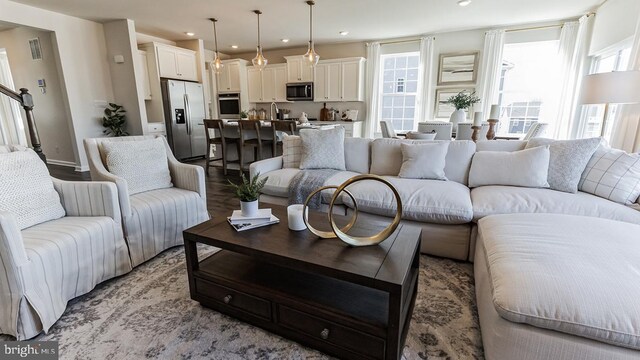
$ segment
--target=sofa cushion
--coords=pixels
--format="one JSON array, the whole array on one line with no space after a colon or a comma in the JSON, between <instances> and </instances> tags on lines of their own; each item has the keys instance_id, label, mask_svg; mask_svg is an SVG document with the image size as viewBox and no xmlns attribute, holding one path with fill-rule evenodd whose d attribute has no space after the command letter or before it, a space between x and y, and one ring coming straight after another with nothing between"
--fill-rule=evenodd
<instances>
[{"instance_id":1,"label":"sofa cushion","mask_svg":"<svg viewBox=\"0 0 640 360\"><path fill-rule=\"evenodd\" d=\"M300 130L300 135L302 142L302 156L300 162L300 169L328 169L345 170L344 142L345 132L343 126L326 130L308 129L304 129Z\"/></svg>"},{"instance_id":2,"label":"sofa cushion","mask_svg":"<svg viewBox=\"0 0 640 360\"><path fill-rule=\"evenodd\" d=\"M369 173L370 163L370 156L372 140L367 138L357 138L347 137L344 144L345 148L345 164L346 170L362 174Z\"/></svg>"},{"instance_id":3,"label":"sofa cushion","mask_svg":"<svg viewBox=\"0 0 640 360\"><path fill-rule=\"evenodd\" d=\"M595 152L582 175L579 185L579 190L595 195L626 205L631 205L637 200L640 195L640 154L629 154L624 151L601 146Z\"/></svg>"},{"instance_id":4,"label":"sofa cushion","mask_svg":"<svg viewBox=\"0 0 640 360\"><path fill-rule=\"evenodd\" d=\"M500 151L487 151L477 152L474 156L470 171L469 180L469 187L475 187L491 185L499 185L516 186L538 188L548 188L549 186L547 179L548 175L550 153L548 146L510 152Z\"/></svg>"},{"instance_id":5,"label":"sofa cushion","mask_svg":"<svg viewBox=\"0 0 640 360\"><path fill-rule=\"evenodd\" d=\"M403 162L398 176L402 178L418 179L447 180L444 170L446 163L446 156L449 144L443 143L409 144L403 143L401 147L403 158Z\"/></svg>"},{"instance_id":6,"label":"sofa cushion","mask_svg":"<svg viewBox=\"0 0 640 360\"><path fill-rule=\"evenodd\" d=\"M640 308L637 303L640 296L640 271L638 237L640 226L603 219L586 218L578 216L541 214L510 214L484 218L479 223L479 235L483 244L481 256L485 258L492 291L493 305L500 316L507 320L570 334L640 351Z\"/></svg>"},{"instance_id":7,"label":"sofa cushion","mask_svg":"<svg viewBox=\"0 0 640 360\"><path fill-rule=\"evenodd\" d=\"M466 186L452 181L447 181L412 179L405 179L394 177L385 177L397 190L401 196L403 208L402 219L441 224L462 224L470 222L473 216L469 190ZM347 188L354 196L357 202L359 210L368 213L391 217L396 214L396 203L392 192L388 187L378 181L362 181L351 185ZM347 195L342 195L344 203L349 207L354 208L353 202Z\"/></svg>"},{"instance_id":8,"label":"sofa cushion","mask_svg":"<svg viewBox=\"0 0 640 360\"><path fill-rule=\"evenodd\" d=\"M288 135L286 133L282 141L283 143L283 168L294 168L298 169L300 166L300 162L302 154L302 142L300 136L294 135Z\"/></svg>"},{"instance_id":9,"label":"sofa cushion","mask_svg":"<svg viewBox=\"0 0 640 360\"><path fill-rule=\"evenodd\" d=\"M6 211L14 214L18 228L23 229L65 216L65 211L61 203L59 195L55 189L47 168L45 164L32 149L9 152L0 155L0 211Z\"/></svg>"},{"instance_id":10,"label":"sofa cushion","mask_svg":"<svg viewBox=\"0 0 640 360\"><path fill-rule=\"evenodd\" d=\"M449 143L449 146L446 158L445 173L447 179L466 185L468 180L468 176L472 158L476 150L476 144L472 141L461 140L457 141L439 140L434 141L420 140L410 140L390 139L374 139L371 146L371 166L370 173L383 176L385 175L396 176L399 174L402 163L402 159L401 143L424 143L445 141Z\"/></svg>"},{"instance_id":11,"label":"sofa cushion","mask_svg":"<svg viewBox=\"0 0 640 360\"><path fill-rule=\"evenodd\" d=\"M633 209L590 194L580 192L573 194L546 189L525 188L504 186L486 186L473 189L470 194L473 205L473 216L476 221L486 216L498 214L521 213L544 213L578 215L604 218L626 222L640 224L640 212Z\"/></svg>"},{"instance_id":12,"label":"sofa cushion","mask_svg":"<svg viewBox=\"0 0 640 360\"><path fill-rule=\"evenodd\" d=\"M297 168L284 168L278 170L272 171L265 174L261 174L260 178L267 177L268 178L262 191L263 194L274 196L288 198L288 187L290 183L294 176L298 174L301 170Z\"/></svg>"},{"instance_id":13,"label":"sofa cushion","mask_svg":"<svg viewBox=\"0 0 640 360\"><path fill-rule=\"evenodd\" d=\"M527 144L527 141L519 140L494 140L488 141L478 141L476 144L476 152L485 151L506 151L510 152L515 151L524 150Z\"/></svg>"}]
</instances>

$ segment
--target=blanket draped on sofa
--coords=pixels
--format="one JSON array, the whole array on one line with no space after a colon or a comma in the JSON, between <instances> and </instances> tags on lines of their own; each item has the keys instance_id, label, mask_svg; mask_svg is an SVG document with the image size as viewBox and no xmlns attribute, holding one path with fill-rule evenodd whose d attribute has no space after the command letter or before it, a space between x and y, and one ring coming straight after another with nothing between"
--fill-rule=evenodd
<instances>
[{"instance_id":1,"label":"blanket draped on sofa","mask_svg":"<svg viewBox=\"0 0 640 360\"><path fill-rule=\"evenodd\" d=\"M328 179L340 171L337 170L329 169L315 169L311 170L303 170L294 176L289 185L289 190L288 204L304 204L308 196L315 190L323 186ZM318 194L312 198L308 205L312 209L319 209L322 203L322 199L320 194Z\"/></svg>"}]
</instances>

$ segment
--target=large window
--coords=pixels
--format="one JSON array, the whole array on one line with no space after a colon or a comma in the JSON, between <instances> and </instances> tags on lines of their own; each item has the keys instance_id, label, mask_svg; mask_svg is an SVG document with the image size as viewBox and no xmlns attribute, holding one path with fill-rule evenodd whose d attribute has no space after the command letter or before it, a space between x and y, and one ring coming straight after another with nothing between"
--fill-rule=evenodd
<instances>
[{"instance_id":1,"label":"large window","mask_svg":"<svg viewBox=\"0 0 640 360\"><path fill-rule=\"evenodd\" d=\"M499 100L502 110L500 121L499 133L505 135L514 135L518 136L526 133L534 122L542 122L549 123L552 119L548 113L552 113L557 105L557 98L551 90L556 81L558 68L557 58L558 50L558 40L545 41L505 44L503 51L503 64L500 85Z\"/></svg>"},{"instance_id":2,"label":"large window","mask_svg":"<svg viewBox=\"0 0 640 360\"><path fill-rule=\"evenodd\" d=\"M595 137L603 135L608 140L610 140L614 125L614 121L608 121L606 129L602 129L605 109L605 105L588 105L583 108L583 117L582 124L584 124L578 136L584 138ZM625 48L599 56L593 58L592 67L590 73L602 73L614 71L623 71L628 68L631 51L630 46ZM609 106L608 119L615 119L618 108L614 103Z\"/></svg>"},{"instance_id":3,"label":"large window","mask_svg":"<svg viewBox=\"0 0 640 360\"><path fill-rule=\"evenodd\" d=\"M400 132L410 131L416 129L416 101L418 97L418 81L420 61L418 52L412 52L408 53L404 53L381 55L381 61L382 65L381 70L381 119L386 120L391 122L395 131Z\"/></svg>"}]
</instances>

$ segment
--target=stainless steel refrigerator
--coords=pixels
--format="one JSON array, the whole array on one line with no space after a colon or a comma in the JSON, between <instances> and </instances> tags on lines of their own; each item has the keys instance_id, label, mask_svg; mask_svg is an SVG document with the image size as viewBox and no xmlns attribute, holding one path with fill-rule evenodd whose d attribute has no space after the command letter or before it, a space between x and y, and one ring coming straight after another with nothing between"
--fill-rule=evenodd
<instances>
[{"instance_id":1,"label":"stainless steel refrigerator","mask_svg":"<svg viewBox=\"0 0 640 360\"><path fill-rule=\"evenodd\" d=\"M204 156L206 152L206 143L205 130L203 121L205 116L205 104L203 88L202 84L175 80L162 79L162 90L166 129L168 142L174 154L179 160Z\"/></svg>"}]
</instances>

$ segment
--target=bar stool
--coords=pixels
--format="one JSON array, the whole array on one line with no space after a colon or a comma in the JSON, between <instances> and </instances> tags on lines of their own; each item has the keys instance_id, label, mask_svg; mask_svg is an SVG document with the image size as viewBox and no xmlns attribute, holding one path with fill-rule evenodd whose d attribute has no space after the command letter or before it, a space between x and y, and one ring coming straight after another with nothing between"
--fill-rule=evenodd
<instances>
[{"instance_id":1,"label":"bar stool","mask_svg":"<svg viewBox=\"0 0 640 360\"><path fill-rule=\"evenodd\" d=\"M220 145L221 149L221 159L223 163L223 171L224 175L227 175L227 144L236 144L239 150L239 137L229 137L225 136L225 124L223 120L215 119L205 119L204 121L206 138L207 140L206 168L205 166L207 177L209 174L209 170L212 161L219 160L211 158L211 151L212 145Z\"/></svg>"},{"instance_id":2,"label":"bar stool","mask_svg":"<svg viewBox=\"0 0 640 360\"><path fill-rule=\"evenodd\" d=\"M260 120L239 120L238 125L240 133L240 149L239 153L240 165L240 172L244 171L244 148L247 146L254 148L254 160L257 161L262 159L262 154L263 144L269 145L273 145L273 140L267 139L263 139L261 134L262 124Z\"/></svg>"},{"instance_id":3,"label":"bar stool","mask_svg":"<svg viewBox=\"0 0 640 360\"><path fill-rule=\"evenodd\" d=\"M297 130L297 125L295 120L279 120L277 121L272 121L271 124L273 135L273 142L272 147L273 157L277 157L277 149L278 145L282 145L282 141L278 140L277 132L281 132L285 133L289 135L294 135Z\"/></svg>"}]
</instances>

